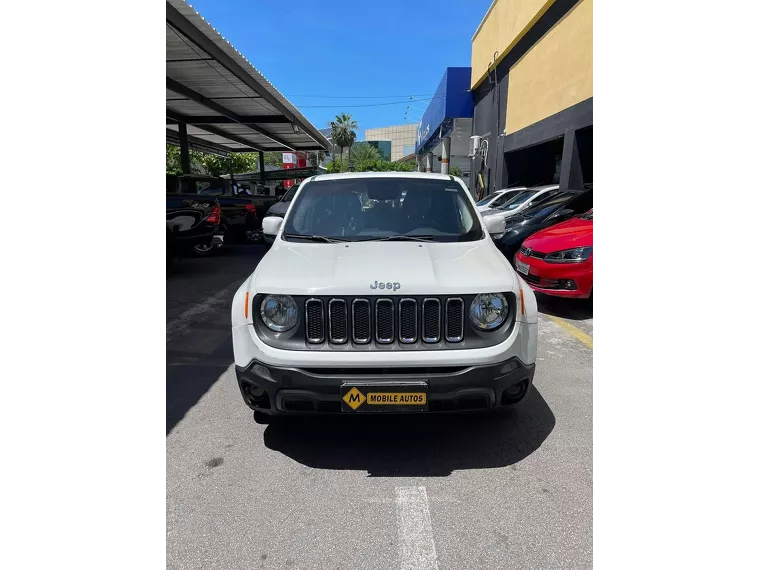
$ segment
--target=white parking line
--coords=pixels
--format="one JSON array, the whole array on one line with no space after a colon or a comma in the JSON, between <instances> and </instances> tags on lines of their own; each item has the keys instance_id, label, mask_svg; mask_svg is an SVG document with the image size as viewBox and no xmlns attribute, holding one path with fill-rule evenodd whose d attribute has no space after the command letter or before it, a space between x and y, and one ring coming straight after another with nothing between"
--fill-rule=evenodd
<instances>
[{"instance_id":1,"label":"white parking line","mask_svg":"<svg viewBox=\"0 0 759 570\"><path fill-rule=\"evenodd\" d=\"M396 487L396 509L398 526L400 566L401 570L438 570L436 551L433 537L426 486L420 487Z\"/></svg>"}]
</instances>

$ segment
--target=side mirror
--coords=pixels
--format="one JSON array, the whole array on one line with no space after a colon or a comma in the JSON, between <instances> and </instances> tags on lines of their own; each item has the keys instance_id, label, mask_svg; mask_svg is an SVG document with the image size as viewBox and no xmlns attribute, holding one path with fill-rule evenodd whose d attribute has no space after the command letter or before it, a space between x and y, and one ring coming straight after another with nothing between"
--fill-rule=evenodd
<instances>
[{"instance_id":1,"label":"side mirror","mask_svg":"<svg viewBox=\"0 0 759 570\"><path fill-rule=\"evenodd\" d=\"M262 230L264 234L272 237L278 234L282 224L283 218L276 216L268 216L263 219L262 226Z\"/></svg>"},{"instance_id":2,"label":"side mirror","mask_svg":"<svg viewBox=\"0 0 759 570\"><path fill-rule=\"evenodd\" d=\"M502 236L504 232L505 222L505 218L501 218L497 216L485 216L484 219L486 229L489 235L495 239L496 239Z\"/></svg>"}]
</instances>

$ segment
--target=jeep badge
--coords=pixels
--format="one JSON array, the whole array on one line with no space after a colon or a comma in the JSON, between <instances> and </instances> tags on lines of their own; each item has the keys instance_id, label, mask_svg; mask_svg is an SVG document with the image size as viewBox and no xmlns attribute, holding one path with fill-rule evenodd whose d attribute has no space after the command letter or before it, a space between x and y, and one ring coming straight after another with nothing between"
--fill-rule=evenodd
<instances>
[{"instance_id":1,"label":"jeep badge","mask_svg":"<svg viewBox=\"0 0 759 570\"><path fill-rule=\"evenodd\" d=\"M370 286L371 289L386 289L396 291L401 287L399 282L392 282L382 283L384 282L379 283L376 281L372 284Z\"/></svg>"}]
</instances>

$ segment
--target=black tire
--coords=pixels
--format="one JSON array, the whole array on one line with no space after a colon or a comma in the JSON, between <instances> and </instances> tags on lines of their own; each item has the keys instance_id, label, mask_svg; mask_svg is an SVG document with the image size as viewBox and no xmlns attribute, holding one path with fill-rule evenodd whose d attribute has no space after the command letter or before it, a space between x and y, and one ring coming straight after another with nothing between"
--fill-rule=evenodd
<instances>
[{"instance_id":1,"label":"black tire","mask_svg":"<svg viewBox=\"0 0 759 570\"><path fill-rule=\"evenodd\" d=\"M255 423L261 425L268 425L273 422L274 417L258 410L253 410L253 418Z\"/></svg>"},{"instance_id":2,"label":"black tire","mask_svg":"<svg viewBox=\"0 0 759 570\"><path fill-rule=\"evenodd\" d=\"M216 246L205 245L203 246L194 246L193 249L194 254L199 257L210 257L216 254L219 248Z\"/></svg>"}]
</instances>

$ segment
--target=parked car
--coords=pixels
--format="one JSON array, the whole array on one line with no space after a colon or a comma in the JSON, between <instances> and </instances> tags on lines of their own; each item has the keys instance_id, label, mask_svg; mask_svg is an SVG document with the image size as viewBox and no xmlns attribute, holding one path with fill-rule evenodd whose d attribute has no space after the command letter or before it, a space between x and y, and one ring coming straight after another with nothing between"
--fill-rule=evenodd
<instances>
[{"instance_id":1,"label":"parked car","mask_svg":"<svg viewBox=\"0 0 759 570\"><path fill-rule=\"evenodd\" d=\"M546 201L533 206L506 220L503 237L495 241L497 247L509 261L514 260L516 254L523 241L536 232L569 219L578 214L586 212L592 208L592 190L567 190L559 191Z\"/></svg>"},{"instance_id":2,"label":"parked car","mask_svg":"<svg viewBox=\"0 0 759 570\"><path fill-rule=\"evenodd\" d=\"M283 218L287 212L292 201L300 185L295 185L288 190L281 198L281 199L270 207L267 213L268 216L275 216ZM269 245L273 244L275 236L263 234L263 238L266 244Z\"/></svg>"},{"instance_id":3,"label":"parked car","mask_svg":"<svg viewBox=\"0 0 759 570\"><path fill-rule=\"evenodd\" d=\"M514 188L504 189L498 190L482 199L477 204L478 211L483 212L491 209L495 209L501 206L521 192L527 189L526 187L516 187Z\"/></svg>"},{"instance_id":4,"label":"parked car","mask_svg":"<svg viewBox=\"0 0 759 570\"><path fill-rule=\"evenodd\" d=\"M274 244L233 297L231 316L236 375L244 402L256 412L255 421L269 421L261 414L278 415L313 413L397 413L505 410L523 401L533 382L537 350L537 304L533 293L500 254L476 210L476 204L462 182L447 175L392 172L363 172L315 176L303 182L284 219L268 215L263 222L265 233L275 236ZM368 200L377 200L373 208L362 207ZM396 207L403 191L407 191L402 206Z\"/></svg>"},{"instance_id":5,"label":"parked car","mask_svg":"<svg viewBox=\"0 0 759 570\"><path fill-rule=\"evenodd\" d=\"M166 228L166 243L167 269L171 268L175 258L191 252L198 247L215 247L223 242L223 235L219 231L221 219L221 208L216 197L196 196L186 196L178 194L167 195Z\"/></svg>"},{"instance_id":6,"label":"parked car","mask_svg":"<svg viewBox=\"0 0 759 570\"><path fill-rule=\"evenodd\" d=\"M588 298L592 296L593 284L593 209L585 213L537 232L527 238L519 249L515 259L515 268L535 291L555 296L579 298Z\"/></svg>"},{"instance_id":7,"label":"parked car","mask_svg":"<svg viewBox=\"0 0 759 570\"><path fill-rule=\"evenodd\" d=\"M216 198L221 208L221 229L226 243L233 242L242 243L255 242L261 240L261 221L258 216L258 209L261 205L259 197L245 193L235 194L229 181L219 177L196 175L180 175L176 177L178 183L175 187L180 195L196 198L199 196ZM201 255L208 251L196 251Z\"/></svg>"},{"instance_id":8,"label":"parked car","mask_svg":"<svg viewBox=\"0 0 759 570\"><path fill-rule=\"evenodd\" d=\"M505 220L533 206L549 199L558 192L559 185L547 185L526 189L519 193L513 196L500 207L493 209L489 209L481 213L482 217L487 217L497 221L505 228Z\"/></svg>"}]
</instances>

